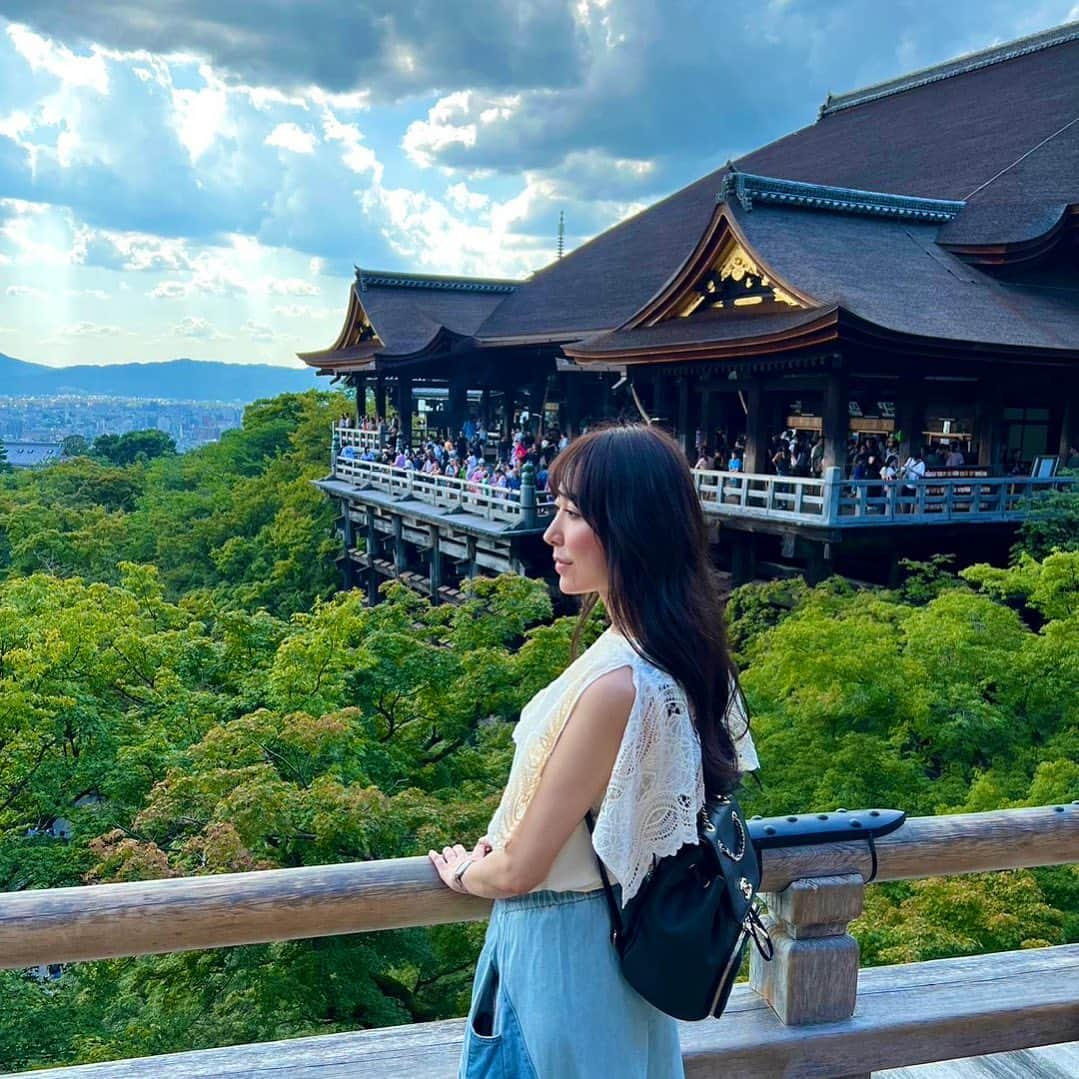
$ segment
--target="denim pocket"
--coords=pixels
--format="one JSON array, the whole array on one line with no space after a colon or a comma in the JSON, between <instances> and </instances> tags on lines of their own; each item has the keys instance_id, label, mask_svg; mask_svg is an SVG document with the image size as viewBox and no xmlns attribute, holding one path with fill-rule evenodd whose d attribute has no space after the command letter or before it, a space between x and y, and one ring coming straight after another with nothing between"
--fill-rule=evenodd
<instances>
[{"instance_id":1,"label":"denim pocket","mask_svg":"<svg viewBox=\"0 0 1079 1079\"><path fill-rule=\"evenodd\" d=\"M459 1075L460 1079L536 1079L536 1073L524 1043L515 1012L505 992L498 969L492 958L488 963L466 1023L464 1046Z\"/></svg>"}]
</instances>

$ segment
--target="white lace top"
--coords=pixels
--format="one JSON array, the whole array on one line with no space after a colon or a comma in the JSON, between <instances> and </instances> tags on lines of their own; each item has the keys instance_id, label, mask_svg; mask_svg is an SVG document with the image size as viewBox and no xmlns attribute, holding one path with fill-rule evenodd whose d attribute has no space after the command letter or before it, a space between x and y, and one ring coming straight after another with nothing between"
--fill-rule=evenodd
<instances>
[{"instance_id":1,"label":"white lace top","mask_svg":"<svg viewBox=\"0 0 1079 1079\"><path fill-rule=\"evenodd\" d=\"M684 844L697 842L696 818L705 796L700 746L684 692L671 677L639 656L625 638L609 628L591 647L525 706L513 735L516 747L508 783L487 832L494 849L503 847L527 809L549 757L577 701L588 685L607 672L626 666L632 667L636 696L607 789L599 805L593 807L596 828L591 838L584 820L579 824L553 862L547 878L534 890L589 891L603 887L592 848L600 855L611 877L622 885L623 904L635 895L654 860L677 852ZM759 767L739 696L733 693L728 717L741 771Z\"/></svg>"}]
</instances>

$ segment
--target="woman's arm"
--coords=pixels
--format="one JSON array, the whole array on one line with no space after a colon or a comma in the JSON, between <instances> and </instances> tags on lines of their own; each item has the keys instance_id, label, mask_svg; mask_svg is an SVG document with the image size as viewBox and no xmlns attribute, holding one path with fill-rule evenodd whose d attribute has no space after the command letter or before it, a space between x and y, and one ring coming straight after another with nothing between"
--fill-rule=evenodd
<instances>
[{"instance_id":1,"label":"woman's arm","mask_svg":"<svg viewBox=\"0 0 1079 1079\"><path fill-rule=\"evenodd\" d=\"M608 784L632 708L636 693L631 668L626 666L600 676L582 693L548 759L536 791L524 815L503 848L484 855L480 844L471 854L461 845L444 848L441 854L431 850L428 855L445 883L453 889L489 898L505 898L534 890L546 877L558 853ZM454 882L454 873L465 859L473 859L461 878L462 888Z\"/></svg>"}]
</instances>

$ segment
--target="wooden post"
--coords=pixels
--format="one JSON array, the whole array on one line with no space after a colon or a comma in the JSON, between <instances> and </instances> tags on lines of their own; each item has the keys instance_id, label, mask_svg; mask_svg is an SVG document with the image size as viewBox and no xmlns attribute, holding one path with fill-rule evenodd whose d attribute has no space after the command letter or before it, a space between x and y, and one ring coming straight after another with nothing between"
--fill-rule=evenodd
<instances>
[{"instance_id":1,"label":"wooden post","mask_svg":"<svg viewBox=\"0 0 1079 1079\"><path fill-rule=\"evenodd\" d=\"M859 962L859 946L847 930L848 924L862 912L864 883L859 873L797 880L778 893L763 896L769 911L766 921L776 950L772 962L765 962L752 949L750 968L750 984L770 1005L784 1024L793 1025L828 1022L851 1017L855 1010Z\"/></svg>"},{"instance_id":2,"label":"wooden post","mask_svg":"<svg viewBox=\"0 0 1079 1079\"><path fill-rule=\"evenodd\" d=\"M462 429L468 414L467 399L468 382L460 376L454 376L449 382L446 419L450 438L455 440L458 434Z\"/></svg>"},{"instance_id":3,"label":"wooden post","mask_svg":"<svg viewBox=\"0 0 1079 1079\"><path fill-rule=\"evenodd\" d=\"M374 392L376 417L386 420L386 393L384 379L379 374L376 378Z\"/></svg>"},{"instance_id":4,"label":"wooden post","mask_svg":"<svg viewBox=\"0 0 1079 1079\"><path fill-rule=\"evenodd\" d=\"M503 441L509 440L512 433L512 426L515 401L514 397L515 389L510 385L503 388L500 413L500 436Z\"/></svg>"},{"instance_id":5,"label":"wooden post","mask_svg":"<svg viewBox=\"0 0 1079 1079\"><path fill-rule=\"evenodd\" d=\"M690 380L688 375L682 374L677 377L678 398L677 413L677 426L678 436L685 454L691 465L695 463L695 424L692 414L690 395Z\"/></svg>"},{"instance_id":6,"label":"wooden post","mask_svg":"<svg viewBox=\"0 0 1079 1079\"><path fill-rule=\"evenodd\" d=\"M732 583L735 587L748 583L754 579L756 574L755 537L753 533L729 529L724 529L725 534L729 535L732 545L731 565L732 569Z\"/></svg>"},{"instance_id":7,"label":"wooden post","mask_svg":"<svg viewBox=\"0 0 1079 1079\"><path fill-rule=\"evenodd\" d=\"M372 506L367 509L367 533L366 552L368 561L367 576L367 600L368 606L375 606L380 598L378 575L378 571L375 565L375 560L379 550L379 539L375 524L375 512Z\"/></svg>"},{"instance_id":8,"label":"wooden post","mask_svg":"<svg viewBox=\"0 0 1079 1079\"><path fill-rule=\"evenodd\" d=\"M433 605L437 605L442 601L438 591L442 585L442 557L440 549L440 536L438 524L431 524L430 529L430 565L429 574L430 600Z\"/></svg>"},{"instance_id":9,"label":"wooden post","mask_svg":"<svg viewBox=\"0 0 1079 1079\"><path fill-rule=\"evenodd\" d=\"M393 514L392 522L394 545L394 557L395 569L398 576L408 568L407 551L403 537L403 520L400 514Z\"/></svg>"},{"instance_id":10,"label":"wooden post","mask_svg":"<svg viewBox=\"0 0 1079 1079\"><path fill-rule=\"evenodd\" d=\"M847 441L849 429L849 389L847 373L840 369L829 372L823 396L822 415L822 437L824 444L822 463L822 472L831 467L845 468L847 461Z\"/></svg>"},{"instance_id":11,"label":"wooden post","mask_svg":"<svg viewBox=\"0 0 1079 1079\"><path fill-rule=\"evenodd\" d=\"M477 541L475 535L466 535L466 549L467 557L466 572L468 579L472 579L476 577L477 573L476 550L477 546Z\"/></svg>"},{"instance_id":12,"label":"wooden post","mask_svg":"<svg viewBox=\"0 0 1079 1079\"><path fill-rule=\"evenodd\" d=\"M746 385L745 392L747 410L746 421L746 440L743 471L750 473L767 473L769 461L767 438L767 418L765 414L763 384L759 378L755 378Z\"/></svg>"},{"instance_id":13,"label":"wooden post","mask_svg":"<svg viewBox=\"0 0 1079 1079\"><path fill-rule=\"evenodd\" d=\"M355 534L348 501L341 499L340 503L342 514L342 534L344 549L344 560L342 567L343 588L347 591L355 588L355 565L353 561L351 552L355 545Z\"/></svg>"},{"instance_id":14,"label":"wooden post","mask_svg":"<svg viewBox=\"0 0 1079 1079\"><path fill-rule=\"evenodd\" d=\"M896 424L902 436L899 442L899 456L901 464L915 450L923 446L926 436L922 433L925 426L925 395L924 382L915 376L896 397Z\"/></svg>"},{"instance_id":15,"label":"wooden post","mask_svg":"<svg viewBox=\"0 0 1079 1079\"><path fill-rule=\"evenodd\" d=\"M336 426L332 429L331 444L331 474L335 479L337 475L337 463L341 450L341 446L339 430Z\"/></svg>"},{"instance_id":16,"label":"wooden post","mask_svg":"<svg viewBox=\"0 0 1079 1079\"><path fill-rule=\"evenodd\" d=\"M822 476L823 483L822 488L822 515L824 524L833 524L838 522L840 514L840 503L842 492L842 482L843 470L838 467L830 467L824 469Z\"/></svg>"},{"instance_id":17,"label":"wooden post","mask_svg":"<svg viewBox=\"0 0 1079 1079\"><path fill-rule=\"evenodd\" d=\"M1079 395L1079 382L1074 382L1068 389L1064 401L1058 450L1062 465L1066 465L1070 454L1072 450L1079 450L1079 403L1077 399Z\"/></svg>"},{"instance_id":18,"label":"wooden post","mask_svg":"<svg viewBox=\"0 0 1079 1079\"><path fill-rule=\"evenodd\" d=\"M407 376L399 376L397 385L396 404L399 420L399 429L401 445L404 448L412 448L413 383L411 378Z\"/></svg>"},{"instance_id":19,"label":"wooden post","mask_svg":"<svg viewBox=\"0 0 1079 1079\"><path fill-rule=\"evenodd\" d=\"M352 376L355 390L356 412L356 426L359 427L366 415L366 396L367 380L363 374L355 374Z\"/></svg>"},{"instance_id":20,"label":"wooden post","mask_svg":"<svg viewBox=\"0 0 1079 1079\"><path fill-rule=\"evenodd\" d=\"M659 420L662 426L670 430L673 426L672 408L670 398L670 388L668 378L661 373L653 374L652 417Z\"/></svg>"},{"instance_id":21,"label":"wooden post","mask_svg":"<svg viewBox=\"0 0 1079 1079\"><path fill-rule=\"evenodd\" d=\"M526 462L521 471L521 487L520 491L521 521L524 528L536 528L536 499L535 470L532 464Z\"/></svg>"},{"instance_id":22,"label":"wooden post","mask_svg":"<svg viewBox=\"0 0 1079 1079\"><path fill-rule=\"evenodd\" d=\"M975 403L974 434L977 442L978 464L988 468L991 474L1003 473L1003 448L1002 444L1003 422L1002 406L998 386L982 380L978 385L978 396Z\"/></svg>"}]
</instances>

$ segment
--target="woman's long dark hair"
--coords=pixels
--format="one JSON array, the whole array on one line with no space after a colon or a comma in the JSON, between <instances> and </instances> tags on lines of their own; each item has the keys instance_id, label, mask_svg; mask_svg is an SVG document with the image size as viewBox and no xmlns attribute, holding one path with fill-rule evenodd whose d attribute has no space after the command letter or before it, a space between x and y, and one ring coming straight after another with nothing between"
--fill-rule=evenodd
<instances>
[{"instance_id":1,"label":"woman's long dark hair","mask_svg":"<svg viewBox=\"0 0 1079 1079\"><path fill-rule=\"evenodd\" d=\"M572 502L596 534L604 549L608 570L608 614L642 657L673 677L686 693L701 743L705 786L709 795L729 792L739 781L735 750L726 718L736 674L728 653L723 610L708 554L705 523L686 458L676 441L659 427L637 424L602 427L571 442L549 467L549 490ZM585 598L572 646L576 656L584 623L599 597L592 593Z\"/></svg>"}]
</instances>

